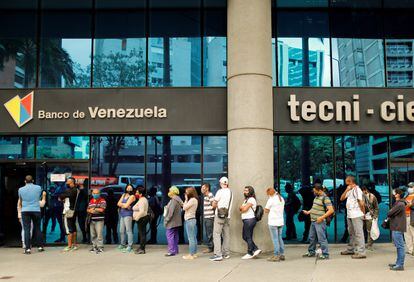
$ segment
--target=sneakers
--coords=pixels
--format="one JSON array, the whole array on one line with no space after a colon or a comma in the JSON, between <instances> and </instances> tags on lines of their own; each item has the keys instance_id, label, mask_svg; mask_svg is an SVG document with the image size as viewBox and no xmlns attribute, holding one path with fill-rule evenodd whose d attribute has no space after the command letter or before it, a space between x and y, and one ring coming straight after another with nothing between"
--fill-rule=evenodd
<instances>
[{"instance_id":1,"label":"sneakers","mask_svg":"<svg viewBox=\"0 0 414 282\"><path fill-rule=\"evenodd\" d=\"M228 254L227 254L222 257L225 259L230 259L230 255Z\"/></svg>"},{"instance_id":2,"label":"sneakers","mask_svg":"<svg viewBox=\"0 0 414 282\"><path fill-rule=\"evenodd\" d=\"M73 245L72 250L75 251L79 249L80 248L76 245Z\"/></svg>"},{"instance_id":3,"label":"sneakers","mask_svg":"<svg viewBox=\"0 0 414 282\"><path fill-rule=\"evenodd\" d=\"M341 253L339 254L344 255L352 255L356 254L352 251L347 250L345 251L341 251Z\"/></svg>"},{"instance_id":4,"label":"sneakers","mask_svg":"<svg viewBox=\"0 0 414 282\"><path fill-rule=\"evenodd\" d=\"M246 254L240 259L245 260L251 259L255 256L248 254Z\"/></svg>"},{"instance_id":5,"label":"sneakers","mask_svg":"<svg viewBox=\"0 0 414 282\"><path fill-rule=\"evenodd\" d=\"M281 261L285 261L285 256L284 255L280 255L279 257Z\"/></svg>"},{"instance_id":6,"label":"sneakers","mask_svg":"<svg viewBox=\"0 0 414 282\"><path fill-rule=\"evenodd\" d=\"M25 256L26 255L30 255L31 253L31 249L27 249L25 250L24 251Z\"/></svg>"},{"instance_id":7,"label":"sneakers","mask_svg":"<svg viewBox=\"0 0 414 282\"><path fill-rule=\"evenodd\" d=\"M38 252L44 252L45 251L43 247L38 247Z\"/></svg>"},{"instance_id":8,"label":"sneakers","mask_svg":"<svg viewBox=\"0 0 414 282\"><path fill-rule=\"evenodd\" d=\"M63 252L69 252L73 250L73 247L66 246L63 250Z\"/></svg>"},{"instance_id":9,"label":"sneakers","mask_svg":"<svg viewBox=\"0 0 414 282\"><path fill-rule=\"evenodd\" d=\"M304 257L315 257L316 255L317 254L313 253L308 252L303 255L301 256Z\"/></svg>"},{"instance_id":10,"label":"sneakers","mask_svg":"<svg viewBox=\"0 0 414 282\"><path fill-rule=\"evenodd\" d=\"M146 253L145 250L139 249L138 249L133 252L136 254L145 254Z\"/></svg>"},{"instance_id":11,"label":"sneakers","mask_svg":"<svg viewBox=\"0 0 414 282\"><path fill-rule=\"evenodd\" d=\"M212 250L207 248L202 251L203 254L211 253L214 251Z\"/></svg>"},{"instance_id":12,"label":"sneakers","mask_svg":"<svg viewBox=\"0 0 414 282\"><path fill-rule=\"evenodd\" d=\"M182 257L184 260L192 260L196 258L196 257L190 254L186 255Z\"/></svg>"},{"instance_id":13,"label":"sneakers","mask_svg":"<svg viewBox=\"0 0 414 282\"><path fill-rule=\"evenodd\" d=\"M126 246L124 245L120 245L116 248L119 250L122 250L126 248Z\"/></svg>"},{"instance_id":14,"label":"sneakers","mask_svg":"<svg viewBox=\"0 0 414 282\"><path fill-rule=\"evenodd\" d=\"M172 253L168 253L163 256L169 257L174 256L176 255Z\"/></svg>"},{"instance_id":15,"label":"sneakers","mask_svg":"<svg viewBox=\"0 0 414 282\"><path fill-rule=\"evenodd\" d=\"M94 253L98 250L97 249L96 247L92 247L89 251L92 253Z\"/></svg>"},{"instance_id":16,"label":"sneakers","mask_svg":"<svg viewBox=\"0 0 414 282\"><path fill-rule=\"evenodd\" d=\"M257 257L262 251L263 250L257 249L253 254L253 258Z\"/></svg>"},{"instance_id":17,"label":"sneakers","mask_svg":"<svg viewBox=\"0 0 414 282\"><path fill-rule=\"evenodd\" d=\"M272 262L280 262L281 260L280 256L273 256L269 258L268 257L267 261Z\"/></svg>"},{"instance_id":18,"label":"sneakers","mask_svg":"<svg viewBox=\"0 0 414 282\"><path fill-rule=\"evenodd\" d=\"M397 271L404 271L404 267L402 266L393 265L395 266L391 267L390 266L390 270Z\"/></svg>"},{"instance_id":19,"label":"sneakers","mask_svg":"<svg viewBox=\"0 0 414 282\"><path fill-rule=\"evenodd\" d=\"M323 254L322 254L318 256L318 260L328 260L329 259L329 255Z\"/></svg>"},{"instance_id":20,"label":"sneakers","mask_svg":"<svg viewBox=\"0 0 414 282\"><path fill-rule=\"evenodd\" d=\"M209 258L211 259L208 260L213 261L222 261L223 260L223 256L219 256L215 255Z\"/></svg>"},{"instance_id":21,"label":"sneakers","mask_svg":"<svg viewBox=\"0 0 414 282\"><path fill-rule=\"evenodd\" d=\"M359 254L355 254L350 257L353 259L366 259L366 255Z\"/></svg>"},{"instance_id":22,"label":"sneakers","mask_svg":"<svg viewBox=\"0 0 414 282\"><path fill-rule=\"evenodd\" d=\"M97 248L96 250L96 254L100 254L104 252L103 248Z\"/></svg>"},{"instance_id":23,"label":"sneakers","mask_svg":"<svg viewBox=\"0 0 414 282\"><path fill-rule=\"evenodd\" d=\"M131 247L127 246L129 247L123 249L122 252L124 253L128 253L132 252L132 247Z\"/></svg>"}]
</instances>

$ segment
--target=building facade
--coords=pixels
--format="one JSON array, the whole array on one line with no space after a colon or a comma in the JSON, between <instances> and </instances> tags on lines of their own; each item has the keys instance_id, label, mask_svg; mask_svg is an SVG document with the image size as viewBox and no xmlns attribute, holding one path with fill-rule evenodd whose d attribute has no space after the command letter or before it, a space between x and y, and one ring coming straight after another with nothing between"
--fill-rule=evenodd
<instances>
[{"instance_id":1,"label":"building facade","mask_svg":"<svg viewBox=\"0 0 414 282\"><path fill-rule=\"evenodd\" d=\"M414 32L410 29L414 6L411 1L303 0L181 0L177 1L155 0L75 0L68 1L27 0L0 4L0 32L0 244L14 245L19 243L19 225L16 219L17 190L26 174L32 174L48 194L48 204L44 211L43 229L48 243L59 241L61 234L59 222L60 210L56 197L64 187L63 177L73 176L80 187L100 189L105 196L110 189L118 196L128 183L155 189L163 205L168 201L166 194L172 184L183 190L192 185L199 191L202 183L208 182L216 192L219 178L228 174L236 206L242 203L244 185L253 185L261 205L266 201L265 188L274 187L286 198L286 186L291 184L306 210L313 197L310 192L313 183L320 181L326 186L337 210L334 222L328 229L330 243L346 240L344 206L339 201L346 175L355 175L359 184L369 186L380 199L380 221L384 218L392 201L391 190L414 180L414 121L413 52ZM232 250L242 252L245 248L241 235L241 222L238 210L233 209L231 224ZM264 220L257 226L256 241L264 250L272 245ZM296 236L289 244L307 240L307 224L295 216ZM157 243L166 243L161 218L158 227ZM389 231L381 230L380 242L390 241ZM202 220L198 220L200 234Z\"/></svg>"}]
</instances>

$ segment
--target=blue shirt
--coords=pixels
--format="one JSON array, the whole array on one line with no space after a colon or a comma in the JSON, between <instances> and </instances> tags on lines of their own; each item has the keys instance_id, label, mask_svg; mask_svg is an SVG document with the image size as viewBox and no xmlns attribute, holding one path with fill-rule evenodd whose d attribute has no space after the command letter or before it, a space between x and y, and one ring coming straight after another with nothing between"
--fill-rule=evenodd
<instances>
[{"instance_id":1,"label":"blue shirt","mask_svg":"<svg viewBox=\"0 0 414 282\"><path fill-rule=\"evenodd\" d=\"M22 208L22 212L40 212L40 203L39 203L42 192L42 188L38 185L32 184L27 184L23 187L19 188L18 193L19 197L21 200Z\"/></svg>"}]
</instances>

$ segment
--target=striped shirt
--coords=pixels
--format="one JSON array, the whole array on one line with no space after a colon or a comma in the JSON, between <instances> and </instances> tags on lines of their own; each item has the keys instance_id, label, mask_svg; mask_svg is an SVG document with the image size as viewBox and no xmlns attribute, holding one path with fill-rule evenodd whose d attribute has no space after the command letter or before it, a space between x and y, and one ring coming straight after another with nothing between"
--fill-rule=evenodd
<instances>
[{"instance_id":1,"label":"striped shirt","mask_svg":"<svg viewBox=\"0 0 414 282\"><path fill-rule=\"evenodd\" d=\"M313 205L310 211L311 222L312 221L316 221L318 217L323 216L326 212L325 208L327 209L328 206L332 206L332 203L329 197L324 194L320 196L316 196L313 202ZM324 200L324 204L323 202Z\"/></svg>"},{"instance_id":2,"label":"striped shirt","mask_svg":"<svg viewBox=\"0 0 414 282\"><path fill-rule=\"evenodd\" d=\"M93 197L90 201L88 207L88 209L92 209L101 208L105 210L106 208L106 203L105 199L101 197L102 198L100 198L96 200ZM104 212L100 213L95 213L91 214L91 220L97 221L104 220L105 216L104 217Z\"/></svg>"},{"instance_id":3,"label":"striped shirt","mask_svg":"<svg viewBox=\"0 0 414 282\"><path fill-rule=\"evenodd\" d=\"M209 194L206 196L204 196L204 218L214 218L214 210L212 204L214 197L212 193L210 191Z\"/></svg>"}]
</instances>

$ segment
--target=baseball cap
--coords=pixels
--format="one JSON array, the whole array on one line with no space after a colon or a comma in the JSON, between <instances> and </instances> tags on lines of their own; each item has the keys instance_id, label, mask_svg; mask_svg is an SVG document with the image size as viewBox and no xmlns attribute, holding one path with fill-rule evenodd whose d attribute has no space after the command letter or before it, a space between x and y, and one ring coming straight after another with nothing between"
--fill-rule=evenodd
<instances>
[{"instance_id":1,"label":"baseball cap","mask_svg":"<svg viewBox=\"0 0 414 282\"><path fill-rule=\"evenodd\" d=\"M177 186L171 186L169 190L169 192L174 193L172 194L179 195L180 194L179 190Z\"/></svg>"},{"instance_id":2,"label":"baseball cap","mask_svg":"<svg viewBox=\"0 0 414 282\"><path fill-rule=\"evenodd\" d=\"M223 176L223 177L220 178L219 182L223 184L228 184L228 178Z\"/></svg>"},{"instance_id":3,"label":"baseball cap","mask_svg":"<svg viewBox=\"0 0 414 282\"><path fill-rule=\"evenodd\" d=\"M409 184L408 182L408 187L413 188L414 186L414 182L410 182Z\"/></svg>"}]
</instances>

